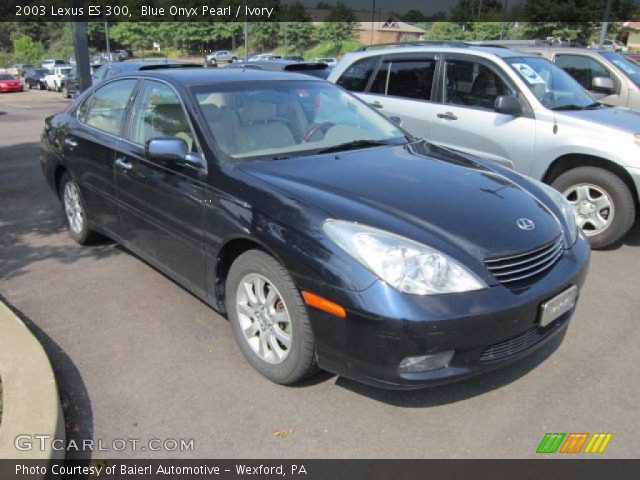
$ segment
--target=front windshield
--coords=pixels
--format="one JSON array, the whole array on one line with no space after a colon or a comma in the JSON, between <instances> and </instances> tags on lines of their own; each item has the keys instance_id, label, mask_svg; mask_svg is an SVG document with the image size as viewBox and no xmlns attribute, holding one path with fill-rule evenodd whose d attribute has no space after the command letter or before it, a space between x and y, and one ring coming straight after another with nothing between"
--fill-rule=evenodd
<instances>
[{"instance_id":1,"label":"front windshield","mask_svg":"<svg viewBox=\"0 0 640 480\"><path fill-rule=\"evenodd\" d=\"M71 73L72 68L70 67L66 67L68 68L61 68L60 70L60 74L65 75L69 74L70 71Z\"/></svg>"},{"instance_id":2,"label":"front windshield","mask_svg":"<svg viewBox=\"0 0 640 480\"><path fill-rule=\"evenodd\" d=\"M0 80L13 80L16 78L12 75L8 74L0 74Z\"/></svg>"},{"instance_id":3,"label":"front windshield","mask_svg":"<svg viewBox=\"0 0 640 480\"><path fill-rule=\"evenodd\" d=\"M313 153L327 149L340 150L343 144L357 145L365 147L376 144L403 143L407 141L403 132L397 126L353 96L328 82L288 80L284 81L255 81L202 85L193 88L196 99L208 127L218 146L230 159L279 158Z\"/></svg>"},{"instance_id":4,"label":"front windshield","mask_svg":"<svg viewBox=\"0 0 640 480\"><path fill-rule=\"evenodd\" d=\"M633 61L627 57L617 52L601 52L601 55L617 66L621 73L622 73L637 86L640 86L640 64Z\"/></svg>"},{"instance_id":5,"label":"front windshield","mask_svg":"<svg viewBox=\"0 0 640 480\"><path fill-rule=\"evenodd\" d=\"M545 107L553 110L564 109L580 109L590 107L597 101L587 93L578 82L567 73L548 60L537 57L512 57L505 59L524 81L537 98Z\"/></svg>"}]
</instances>

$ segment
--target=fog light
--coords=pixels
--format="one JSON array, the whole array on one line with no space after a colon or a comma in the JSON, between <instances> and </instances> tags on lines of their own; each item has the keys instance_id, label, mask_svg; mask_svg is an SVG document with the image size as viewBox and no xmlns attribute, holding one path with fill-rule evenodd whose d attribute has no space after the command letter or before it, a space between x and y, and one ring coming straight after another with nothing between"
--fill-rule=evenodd
<instances>
[{"instance_id":1,"label":"fog light","mask_svg":"<svg viewBox=\"0 0 640 480\"><path fill-rule=\"evenodd\" d=\"M426 355L409 357L404 358L400 363L398 369L400 373L415 373L435 370L447 367L454 354L454 350L440 352Z\"/></svg>"}]
</instances>

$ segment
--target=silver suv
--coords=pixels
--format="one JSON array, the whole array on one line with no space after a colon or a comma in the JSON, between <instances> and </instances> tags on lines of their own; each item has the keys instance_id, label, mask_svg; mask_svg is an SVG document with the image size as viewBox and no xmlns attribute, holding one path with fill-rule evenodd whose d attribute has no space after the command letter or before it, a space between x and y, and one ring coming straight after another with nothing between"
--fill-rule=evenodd
<instances>
[{"instance_id":1,"label":"silver suv","mask_svg":"<svg viewBox=\"0 0 640 480\"><path fill-rule=\"evenodd\" d=\"M621 240L634 223L640 184L640 113L626 109L608 107L599 103L568 74L553 63L537 55L501 48L469 45L456 42L443 42L426 46L411 45L386 48L366 48L345 55L327 79L354 93L387 116L392 117L411 133L437 144L489 159L547 183L563 193L573 206L577 221L595 248L603 248Z\"/></svg>"},{"instance_id":2,"label":"silver suv","mask_svg":"<svg viewBox=\"0 0 640 480\"><path fill-rule=\"evenodd\" d=\"M615 51L580 48L532 47L524 47L517 50L542 56L553 62L567 72L598 100L608 105L624 107L640 110L640 66L621 53Z\"/></svg>"}]
</instances>

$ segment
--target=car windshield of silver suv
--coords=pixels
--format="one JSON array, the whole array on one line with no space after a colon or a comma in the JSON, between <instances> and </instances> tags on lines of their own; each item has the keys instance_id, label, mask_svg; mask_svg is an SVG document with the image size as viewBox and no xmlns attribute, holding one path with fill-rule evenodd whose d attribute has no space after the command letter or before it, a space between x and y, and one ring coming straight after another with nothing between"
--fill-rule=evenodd
<instances>
[{"instance_id":1,"label":"car windshield of silver suv","mask_svg":"<svg viewBox=\"0 0 640 480\"><path fill-rule=\"evenodd\" d=\"M520 75L532 92L544 106L552 110L581 110L605 107L590 95L565 71L545 59L532 57L512 57L505 59L512 69Z\"/></svg>"}]
</instances>

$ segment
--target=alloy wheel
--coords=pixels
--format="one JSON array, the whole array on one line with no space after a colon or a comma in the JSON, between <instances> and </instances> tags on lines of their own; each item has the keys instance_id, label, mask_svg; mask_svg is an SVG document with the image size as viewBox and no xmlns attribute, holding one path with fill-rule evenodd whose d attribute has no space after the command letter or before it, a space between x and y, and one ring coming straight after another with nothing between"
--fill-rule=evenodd
<instances>
[{"instance_id":1,"label":"alloy wheel","mask_svg":"<svg viewBox=\"0 0 640 480\"><path fill-rule=\"evenodd\" d=\"M599 234L605 231L612 223L615 213L614 205L610 195L602 188L592 184L583 183L572 186L563 192L565 197L573 207L577 224L587 236L591 236Z\"/></svg>"},{"instance_id":2,"label":"alloy wheel","mask_svg":"<svg viewBox=\"0 0 640 480\"><path fill-rule=\"evenodd\" d=\"M251 273L242 278L237 288L236 301L236 308L241 329L245 339L255 354L262 360L270 364L280 364L286 359L290 352L292 344L292 333L291 322L288 310L279 291L266 277L256 273Z\"/></svg>"},{"instance_id":3,"label":"alloy wheel","mask_svg":"<svg viewBox=\"0 0 640 480\"><path fill-rule=\"evenodd\" d=\"M78 190L76 186L73 182L70 181L65 184L63 196L65 211L69 226L74 233L81 234L84 224L84 216Z\"/></svg>"}]
</instances>

